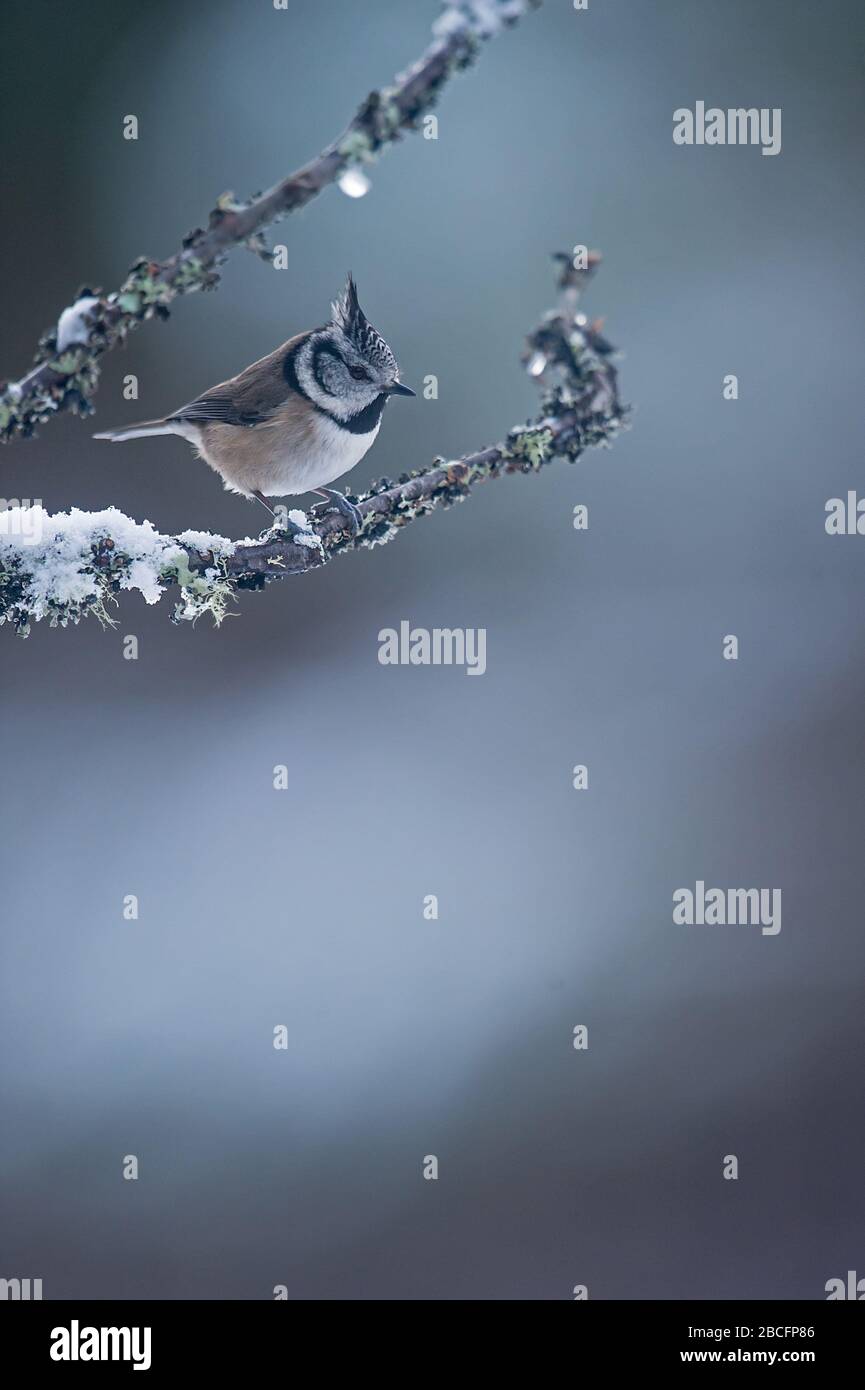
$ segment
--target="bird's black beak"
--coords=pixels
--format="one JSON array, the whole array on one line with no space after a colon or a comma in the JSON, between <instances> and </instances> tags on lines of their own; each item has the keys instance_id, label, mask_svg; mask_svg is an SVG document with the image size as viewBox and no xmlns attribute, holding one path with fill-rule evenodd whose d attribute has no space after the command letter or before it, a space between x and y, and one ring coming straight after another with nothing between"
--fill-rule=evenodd
<instances>
[{"instance_id":1,"label":"bird's black beak","mask_svg":"<svg viewBox=\"0 0 865 1390\"><path fill-rule=\"evenodd\" d=\"M416 392L399 382L395 382L391 386L387 388L387 394L392 395L399 395L409 397L416 397Z\"/></svg>"}]
</instances>

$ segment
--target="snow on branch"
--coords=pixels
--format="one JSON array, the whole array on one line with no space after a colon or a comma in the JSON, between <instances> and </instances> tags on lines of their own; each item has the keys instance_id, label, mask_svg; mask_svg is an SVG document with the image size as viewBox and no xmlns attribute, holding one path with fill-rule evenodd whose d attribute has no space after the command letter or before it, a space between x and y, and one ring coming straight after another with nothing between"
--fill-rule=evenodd
<instances>
[{"instance_id":1,"label":"snow on branch","mask_svg":"<svg viewBox=\"0 0 865 1390\"><path fill-rule=\"evenodd\" d=\"M502 442L454 460L435 459L429 467L401 475L397 482L384 478L355 500L363 520L358 534L352 535L343 516L322 503L309 513L290 511L259 538L234 541L202 531L164 537L147 521L137 523L113 508L93 514L76 510L51 516L40 507L21 507L0 511L0 619L26 637L33 622L47 619L52 626L75 623L88 614L113 625L110 609L122 591L136 589L152 604L176 586L175 621L193 620L208 612L218 625L241 590L257 590L270 581L317 568L344 551L387 543L411 522L467 497L478 483L512 473L535 473L557 456L574 462L589 445L608 444L626 420L627 410L620 404L613 347L577 307L581 291L601 258L579 246L576 255L558 253L560 300L528 337L522 362L543 390L538 417L510 430Z\"/></svg>"},{"instance_id":2,"label":"snow on branch","mask_svg":"<svg viewBox=\"0 0 865 1390\"><path fill-rule=\"evenodd\" d=\"M39 343L33 367L19 380L0 384L0 441L33 435L35 427L66 408L84 416L93 412L91 400L98 383L99 357L123 342L130 331L149 318L168 316L170 303L182 294L217 286L218 268L232 249L243 244L268 260L272 256L262 237L264 229L307 204L328 185L341 181L348 192L358 192L367 185L361 169L406 131L415 130L452 75L468 67L484 42L540 4L542 0L448 0L433 30L433 42L419 59L386 88L369 93L343 134L312 160L267 191L241 203L230 193L223 194L210 214L207 228L189 232L177 253L162 263L143 258L134 263L120 289L104 295L85 286Z\"/></svg>"}]
</instances>

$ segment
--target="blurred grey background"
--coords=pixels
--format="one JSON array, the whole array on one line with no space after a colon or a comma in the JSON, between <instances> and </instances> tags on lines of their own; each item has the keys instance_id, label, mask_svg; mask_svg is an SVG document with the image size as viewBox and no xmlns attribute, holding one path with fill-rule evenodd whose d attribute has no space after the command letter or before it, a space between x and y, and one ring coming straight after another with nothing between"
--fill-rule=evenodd
<instances>
[{"instance_id":1,"label":"blurred grey background","mask_svg":"<svg viewBox=\"0 0 865 1390\"><path fill-rule=\"evenodd\" d=\"M637 412L614 449L491 486L383 547L243 599L222 629L170 625L170 607L125 597L117 631L36 629L25 643L3 629L2 1191L0 1275L43 1278L46 1298L269 1298L280 1283L294 1299L567 1299L584 1282L591 1298L821 1298L827 1278L863 1272L862 874L863 539L825 536L825 500L861 486L862 5L847 0L593 0L587 12L548 0L444 94L437 143L412 136L381 159L360 202L332 189L277 231L292 260L286 273L236 252L216 293L191 297L107 359L93 421L64 417L0 454L5 497L40 497L48 508L116 506L169 532L191 526L244 536L261 521L176 439L93 445L90 431L165 412L322 317L350 266L369 316L394 345L407 383L438 374L440 399L395 404L353 485L492 441L535 409L534 391L517 364L524 334L553 300L550 251L584 240L606 256L585 304L623 351L622 390ZM2 377L22 374L37 338L82 283L116 287L135 255L168 256L226 188L245 196L302 162L342 129L360 99L422 51L438 6L384 0L142 4L95 0L72 7L12 0L4 30L2 280ZM488 674L378 665L377 632L401 621L488 629ZM671 112L696 103L783 108L783 150L674 147ZM671 892L701 877L708 885L782 888L783 929L674 927ZM120 138L124 114L140 116L138 143ZM720 659L724 634L739 636L739 662ZM126 372L140 376L139 402L121 399ZM575 503L589 504L590 530L573 532ZM570 788L576 762L589 765L589 791ZM271 788L276 763L290 766L290 791ZM727 372L740 376L738 403L720 395ZM139 1182L122 1181L125 1154L139 1156ZM140 920L123 921L122 898L139 895ZM423 920L423 895L439 895L439 921ZM122 660L124 635L139 636L140 660ZM725 1154L739 1156L739 1181L721 1179ZM439 1181L422 1180L424 1155L438 1155ZM589 1026L588 1052L570 1045L577 1023ZM288 1051L271 1046L276 1024L288 1026Z\"/></svg>"}]
</instances>

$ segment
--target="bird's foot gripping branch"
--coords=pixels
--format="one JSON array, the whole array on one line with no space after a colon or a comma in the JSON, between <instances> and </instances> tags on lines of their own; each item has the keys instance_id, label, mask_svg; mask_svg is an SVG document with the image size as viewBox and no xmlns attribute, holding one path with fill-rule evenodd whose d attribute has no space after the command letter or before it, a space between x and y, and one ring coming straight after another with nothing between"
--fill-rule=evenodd
<instances>
[{"instance_id":1,"label":"bird's foot gripping branch","mask_svg":"<svg viewBox=\"0 0 865 1390\"><path fill-rule=\"evenodd\" d=\"M175 621L194 620L207 612L218 625L241 590L261 588L270 581L316 568L341 552L386 543L409 523L467 497L478 483L512 473L536 473L557 457L573 462L590 446L610 443L628 414L619 399L614 353L597 322L590 322L577 306L584 286L600 261L596 254L580 257L561 254L560 300L529 336L522 361L543 392L537 417L510 430L502 442L454 460L435 459L429 467L402 474L397 481L383 478L355 501L361 524L355 535L345 517L325 503L309 512L290 511L257 539L231 540L202 531L163 536L148 522L136 523L114 508L94 514L76 510L51 516L40 507L19 507L0 512L0 620L26 636L32 623L46 618L52 626L74 623L91 613L104 624L113 624L111 610L124 590L138 589L149 604L176 589Z\"/></svg>"}]
</instances>

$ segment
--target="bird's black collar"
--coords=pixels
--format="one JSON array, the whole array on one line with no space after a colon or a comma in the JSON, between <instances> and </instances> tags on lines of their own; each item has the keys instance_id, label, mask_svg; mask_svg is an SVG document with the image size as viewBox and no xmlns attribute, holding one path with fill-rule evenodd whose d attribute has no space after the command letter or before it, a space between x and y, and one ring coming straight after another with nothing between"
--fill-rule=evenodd
<instances>
[{"instance_id":1,"label":"bird's black collar","mask_svg":"<svg viewBox=\"0 0 865 1390\"><path fill-rule=\"evenodd\" d=\"M311 399L300 383L297 373L295 359L297 353L307 339L305 339L286 354L283 365L283 375L289 387L306 400L319 413L323 415L338 427L352 434L366 434L374 430L379 424L383 410L388 398L386 393L379 393L367 407L346 419L341 419Z\"/></svg>"}]
</instances>

